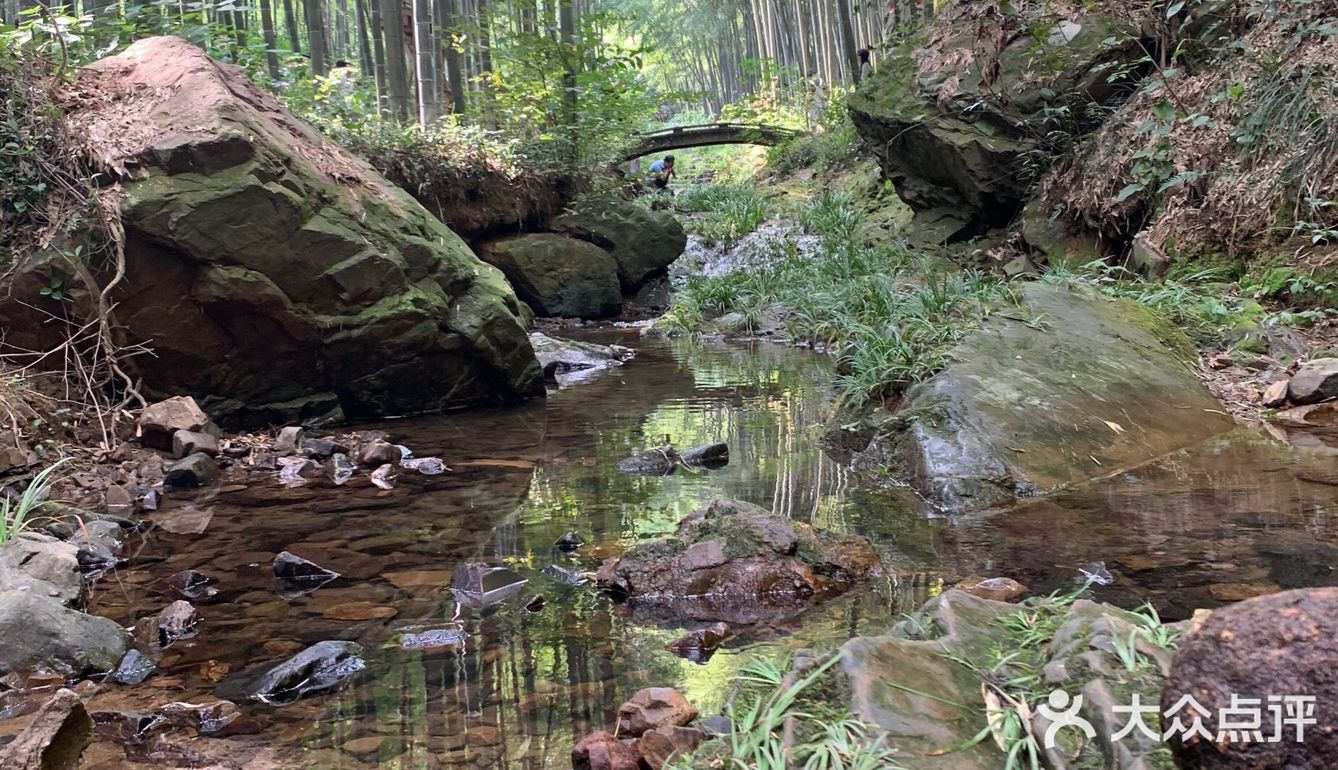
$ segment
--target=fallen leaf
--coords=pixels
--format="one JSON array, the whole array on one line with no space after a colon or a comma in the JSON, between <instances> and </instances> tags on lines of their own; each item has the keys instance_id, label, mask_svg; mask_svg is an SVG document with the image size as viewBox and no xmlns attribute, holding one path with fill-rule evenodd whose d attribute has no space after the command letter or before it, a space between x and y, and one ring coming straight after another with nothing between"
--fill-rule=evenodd
<instances>
[{"instance_id":1,"label":"fallen leaf","mask_svg":"<svg viewBox=\"0 0 1338 770\"><path fill-rule=\"evenodd\" d=\"M1106 420L1102 420L1111 430L1117 434L1121 434L1125 433L1125 428L1118 423L1112 421Z\"/></svg>"}]
</instances>

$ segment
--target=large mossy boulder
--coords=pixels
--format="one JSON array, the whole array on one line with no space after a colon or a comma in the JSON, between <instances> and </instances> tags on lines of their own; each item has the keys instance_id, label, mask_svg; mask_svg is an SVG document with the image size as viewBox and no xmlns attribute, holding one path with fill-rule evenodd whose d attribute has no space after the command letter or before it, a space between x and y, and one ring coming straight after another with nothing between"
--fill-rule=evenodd
<instances>
[{"instance_id":1,"label":"large mossy boulder","mask_svg":"<svg viewBox=\"0 0 1338 770\"><path fill-rule=\"evenodd\" d=\"M485 261L501 270L522 299L540 316L591 319L605 318L618 315L622 308L622 295L619 284L617 264L609 253L594 244L559 234L539 233L507 237L480 245L477 252Z\"/></svg>"},{"instance_id":2,"label":"large mossy boulder","mask_svg":"<svg viewBox=\"0 0 1338 770\"><path fill-rule=\"evenodd\" d=\"M721 499L681 520L673 537L640 545L604 562L597 574L598 586L622 598L640 616L663 621L722 621L739 626L772 622L797 615L818 601L838 595L875 573L880 558L866 539L856 536L841 536L817 530L807 523L791 520L747 503Z\"/></svg>"},{"instance_id":3,"label":"large mossy boulder","mask_svg":"<svg viewBox=\"0 0 1338 770\"><path fill-rule=\"evenodd\" d=\"M554 229L591 242L607 250L617 263L618 277L624 293L635 293L649 278L662 273L684 252L687 242L686 232L675 216L667 211L652 211L619 199L591 198L582 200L553 222Z\"/></svg>"},{"instance_id":4,"label":"large mossy boulder","mask_svg":"<svg viewBox=\"0 0 1338 770\"><path fill-rule=\"evenodd\" d=\"M1015 4L1015 14L999 14L993 4L955 3L937 15L936 20L885 54L877 69L849 99L850 113L859 133L876 152L885 175L921 220L934 221L936 237L946 241L966 237L1008 224L1018 212L1033 183L1056 115L1068 115L1069 132L1087 128L1087 105L1108 103L1119 96L1124 77L1136 74L1128 65L1144 54L1135 29L1126 29L1112 7L1025 2Z\"/></svg>"},{"instance_id":5,"label":"large mossy boulder","mask_svg":"<svg viewBox=\"0 0 1338 770\"><path fill-rule=\"evenodd\" d=\"M1196 352L1182 333L1139 304L1079 290L1037 283L1020 288L1020 307L994 315L953 349L947 369L909 390L891 432L876 441L870 450L942 511L956 513L1010 502L1130 468L1228 431L1234 424L1190 368Z\"/></svg>"},{"instance_id":6,"label":"large mossy boulder","mask_svg":"<svg viewBox=\"0 0 1338 770\"><path fill-rule=\"evenodd\" d=\"M15 297L59 278L68 289L65 307L87 312L90 299L108 285L120 342L150 346L154 355L130 359L150 395L194 395L211 414L248 413L253 423L312 416L341 408L348 417L371 417L541 395L541 374L526 334L523 308L499 272L478 260L460 239L403 191L296 117L234 67L214 62L201 49L177 37L140 40L121 53L83 68L67 96L69 128L108 177L120 182L120 213L125 232L125 276L117 282L111 259L87 261L46 253L31 258L16 281ZM14 344L44 350L65 330L8 302L0 312Z\"/></svg>"}]
</instances>

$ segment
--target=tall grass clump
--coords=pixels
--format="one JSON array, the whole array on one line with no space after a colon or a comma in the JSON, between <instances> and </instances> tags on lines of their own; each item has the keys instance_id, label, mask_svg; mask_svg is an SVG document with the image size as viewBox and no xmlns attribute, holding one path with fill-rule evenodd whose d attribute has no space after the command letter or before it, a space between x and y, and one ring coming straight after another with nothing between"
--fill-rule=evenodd
<instances>
[{"instance_id":1,"label":"tall grass clump","mask_svg":"<svg viewBox=\"0 0 1338 770\"><path fill-rule=\"evenodd\" d=\"M34 509L43 502L54 481L53 473L68 460L61 460L39 472L30 482L24 492L15 499L5 496L0 496L0 546L7 544L22 532L30 522L30 516Z\"/></svg>"},{"instance_id":2,"label":"tall grass clump","mask_svg":"<svg viewBox=\"0 0 1338 770\"><path fill-rule=\"evenodd\" d=\"M908 387L944 368L950 348L997 306L1013 297L1007 285L992 277L919 254L900 242L865 245L865 216L853 201L841 194L825 192L796 211L796 220L810 236L802 250L794 237L773 243L770 256L761 266L716 277L691 279L679 290L665 324L689 333L701 331L712 319L736 312L751 331L766 325L777 329L787 342L817 346L838 355L839 380L847 404L856 407L894 399Z\"/></svg>"},{"instance_id":3,"label":"tall grass clump","mask_svg":"<svg viewBox=\"0 0 1338 770\"><path fill-rule=\"evenodd\" d=\"M739 670L740 693L727 712L733 728L722 751L715 752L709 766L743 770L899 770L893 754L882 735L875 736L864 723L838 711L819 692L821 679L841 658L837 654L801 676L791 669L789 661L776 662L760 659L751 661ZM701 767L703 763L696 757L685 757L672 766L673 770L684 770Z\"/></svg>"},{"instance_id":4,"label":"tall grass clump","mask_svg":"<svg viewBox=\"0 0 1338 770\"><path fill-rule=\"evenodd\" d=\"M755 231L767 218L771 212L767 201L751 183L741 182L714 185L706 184L690 184L677 191L674 205L680 212L697 215L689 218L688 227L706 242L727 249L732 248L743 237Z\"/></svg>"}]
</instances>

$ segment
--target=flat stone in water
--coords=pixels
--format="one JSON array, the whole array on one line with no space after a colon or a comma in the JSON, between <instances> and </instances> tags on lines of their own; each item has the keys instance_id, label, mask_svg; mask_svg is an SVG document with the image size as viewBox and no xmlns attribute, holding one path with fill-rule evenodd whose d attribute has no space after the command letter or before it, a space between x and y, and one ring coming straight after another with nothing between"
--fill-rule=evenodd
<instances>
[{"instance_id":1,"label":"flat stone in water","mask_svg":"<svg viewBox=\"0 0 1338 770\"><path fill-rule=\"evenodd\" d=\"M243 672L223 680L215 690L219 697L235 701L255 701L272 705L283 705L307 696L333 689L365 668L367 663L361 658L362 648L358 643L342 641L324 641L311 646L289 659L257 671Z\"/></svg>"},{"instance_id":2,"label":"flat stone in water","mask_svg":"<svg viewBox=\"0 0 1338 770\"><path fill-rule=\"evenodd\" d=\"M452 627L446 628L430 628L415 627L398 630L396 643L401 649L424 650L459 647L464 645L468 637L461 629Z\"/></svg>"},{"instance_id":3,"label":"flat stone in water","mask_svg":"<svg viewBox=\"0 0 1338 770\"><path fill-rule=\"evenodd\" d=\"M484 607L498 603L519 593L528 581L510 568L493 566L482 563L470 563L457 568L452 575L451 591L460 602L471 606Z\"/></svg>"},{"instance_id":4,"label":"flat stone in water","mask_svg":"<svg viewBox=\"0 0 1338 770\"><path fill-rule=\"evenodd\" d=\"M122 685L133 685L143 683L156 669L155 664L137 650L131 649L125 655L111 676L112 680Z\"/></svg>"}]
</instances>

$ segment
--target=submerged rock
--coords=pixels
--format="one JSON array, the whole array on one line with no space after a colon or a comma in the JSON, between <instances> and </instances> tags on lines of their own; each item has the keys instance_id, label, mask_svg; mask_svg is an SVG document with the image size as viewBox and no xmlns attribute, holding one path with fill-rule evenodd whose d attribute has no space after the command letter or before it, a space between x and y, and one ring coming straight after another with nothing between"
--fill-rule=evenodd
<instances>
[{"instance_id":1,"label":"submerged rock","mask_svg":"<svg viewBox=\"0 0 1338 770\"><path fill-rule=\"evenodd\" d=\"M668 649L677 656L701 664L708 662L718 648L733 635L726 623L715 623L703 629L699 629L685 634L669 644Z\"/></svg>"},{"instance_id":2,"label":"submerged rock","mask_svg":"<svg viewBox=\"0 0 1338 770\"><path fill-rule=\"evenodd\" d=\"M171 603L160 612L156 620L158 631L158 644L160 648L165 648L180 640L193 638L197 634L200 621L197 611L188 601L178 600Z\"/></svg>"},{"instance_id":3,"label":"submerged rock","mask_svg":"<svg viewBox=\"0 0 1338 770\"><path fill-rule=\"evenodd\" d=\"M480 257L503 272L519 296L540 316L591 319L607 318L618 315L623 308L616 261L605 251L590 243L561 235L544 233L511 236L483 244L478 251Z\"/></svg>"},{"instance_id":4,"label":"submerged rock","mask_svg":"<svg viewBox=\"0 0 1338 770\"><path fill-rule=\"evenodd\" d=\"M156 664L151 660L135 649L130 649L124 656L112 674L111 679L119 684L128 685L140 684L155 672Z\"/></svg>"},{"instance_id":5,"label":"submerged rock","mask_svg":"<svg viewBox=\"0 0 1338 770\"><path fill-rule=\"evenodd\" d=\"M30 724L12 742L0 749L0 768L7 770L79 770L81 758L92 737L93 723L77 694L69 689L60 689L41 708Z\"/></svg>"},{"instance_id":6,"label":"submerged rock","mask_svg":"<svg viewBox=\"0 0 1338 770\"><path fill-rule=\"evenodd\" d=\"M580 376L561 376L582 373L592 373L619 366L635 356L635 351L618 345L601 345L593 343L552 337L539 333L533 333L530 339L547 380L580 380Z\"/></svg>"},{"instance_id":7,"label":"submerged rock","mask_svg":"<svg viewBox=\"0 0 1338 770\"><path fill-rule=\"evenodd\" d=\"M170 576L167 580L167 585L186 599L193 601L206 601L212 599L218 594L218 590L212 586L213 579L195 570L186 570Z\"/></svg>"},{"instance_id":8,"label":"submerged rock","mask_svg":"<svg viewBox=\"0 0 1338 770\"><path fill-rule=\"evenodd\" d=\"M521 592L529 581L510 568L493 566L483 563L469 563L457 568L453 573L450 591L460 603L474 607L486 607L500 602Z\"/></svg>"},{"instance_id":9,"label":"submerged rock","mask_svg":"<svg viewBox=\"0 0 1338 770\"><path fill-rule=\"evenodd\" d=\"M274 576L284 581L304 583L325 583L340 577L339 573L334 572L287 551L278 553L273 562Z\"/></svg>"},{"instance_id":10,"label":"submerged rock","mask_svg":"<svg viewBox=\"0 0 1338 770\"><path fill-rule=\"evenodd\" d=\"M243 672L223 680L215 690L219 697L234 701L256 701L272 705L281 705L293 702L301 698L331 690L364 669L366 664L362 657L362 647L356 643L344 641L324 641L311 646L285 661L251 672Z\"/></svg>"},{"instance_id":11,"label":"submerged rock","mask_svg":"<svg viewBox=\"0 0 1338 770\"><path fill-rule=\"evenodd\" d=\"M624 459L617 465L620 471L629 475L663 476L672 474L681 466L694 470L699 469L719 469L729 464L729 448L724 442L688 449L680 453L675 447L667 444L658 448L649 450L633 457Z\"/></svg>"},{"instance_id":12,"label":"submerged rock","mask_svg":"<svg viewBox=\"0 0 1338 770\"><path fill-rule=\"evenodd\" d=\"M726 443L717 443L687 450L681 453L680 457L684 464L691 467L700 467L714 469L725 467L729 462L729 449Z\"/></svg>"},{"instance_id":13,"label":"submerged rock","mask_svg":"<svg viewBox=\"0 0 1338 770\"><path fill-rule=\"evenodd\" d=\"M148 342L155 355L133 363L148 392L194 394L212 412L260 425L341 412L353 419L542 396L541 375L525 332L525 313L499 272L479 261L460 238L364 161L322 136L233 66L213 61L201 49L178 37L159 37L138 41L117 54L80 69L74 89L89 96L71 103L65 121L109 178L121 183L127 273L137 278L121 283L110 298L127 343ZM59 268L91 301L101 289L88 267L45 251L25 265L15 296ZM8 342L44 351L54 329L11 302L0 308L0 324L12 332Z\"/></svg>"},{"instance_id":14,"label":"submerged rock","mask_svg":"<svg viewBox=\"0 0 1338 770\"><path fill-rule=\"evenodd\" d=\"M634 611L658 618L723 621L737 626L765 622L796 615L818 600L838 595L874 572L880 560L865 538L825 534L805 523L789 520L747 503L719 500L680 521L676 536L636 547L603 563L597 575L598 586L625 598Z\"/></svg>"},{"instance_id":15,"label":"submerged rock","mask_svg":"<svg viewBox=\"0 0 1338 770\"><path fill-rule=\"evenodd\" d=\"M978 575L973 575L959 581L955 588L980 598L1002 602L1010 602L1026 596L1030 591L1026 586L1013 579L1005 577L999 577L985 578Z\"/></svg>"},{"instance_id":16,"label":"submerged rock","mask_svg":"<svg viewBox=\"0 0 1338 770\"><path fill-rule=\"evenodd\" d=\"M1034 324L996 314L950 352L952 363L944 371L909 390L901 412L912 417L870 447L873 461L888 466L942 511L956 513L1005 503L1141 464L1232 429L1234 423L1186 364L1197 357L1185 336L1138 304L1044 284L1029 284L1021 288L1022 310Z\"/></svg>"},{"instance_id":17,"label":"submerged rock","mask_svg":"<svg viewBox=\"0 0 1338 770\"><path fill-rule=\"evenodd\" d=\"M220 452L218 438L209 433L197 431L177 430L172 437L172 450L174 457L183 458L198 452L212 457L218 457Z\"/></svg>"},{"instance_id":18,"label":"submerged rock","mask_svg":"<svg viewBox=\"0 0 1338 770\"><path fill-rule=\"evenodd\" d=\"M1163 714L1189 696L1203 711L1180 713L1182 722L1201 716L1204 728L1215 737L1227 726L1218 722L1224 709L1236 707L1233 697L1263 700L1255 709L1263 715L1260 730L1264 740L1207 740L1198 735L1177 734L1169 741L1178 766L1187 770L1253 770L1257 768L1329 768L1338 754L1338 685L1333 672L1338 669L1338 652L1332 642L1338 635L1338 588L1327 587L1290 591L1248 600L1214 611L1180 646L1160 700ZM1288 709L1304 708L1267 700L1271 697L1307 696L1313 698L1313 720L1298 741L1296 721L1279 722ZM1268 737L1281 735L1279 742L1269 742ZM1162 729L1171 727L1164 718Z\"/></svg>"},{"instance_id":19,"label":"submerged rock","mask_svg":"<svg viewBox=\"0 0 1338 770\"><path fill-rule=\"evenodd\" d=\"M637 741L637 746L647 767L655 768L669 767L676 759L690 755L706 738L704 731L691 727L683 727L670 724L665 724L643 734Z\"/></svg>"},{"instance_id":20,"label":"submerged rock","mask_svg":"<svg viewBox=\"0 0 1338 770\"><path fill-rule=\"evenodd\" d=\"M109 619L85 614L64 607L58 600L21 591L2 591L0 595L0 674L15 672L23 674L38 671L50 672L66 676L77 676L89 672L106 672L114 669L126 652L125 634L119 625Z\"/></svg>"},{"instance_id":21,"label":"submerged rock","mask_svg":"<svg viewBox=\"0 0 1338 770\"><path fill-rule=\"evenodd\" d=\"M463 630L457 627L432 628L419 626L402 628L396 631L395 644L402 649L417 650L429 650L461 647L467 642L468 636Z\"/></svg>"}]
</instances>

